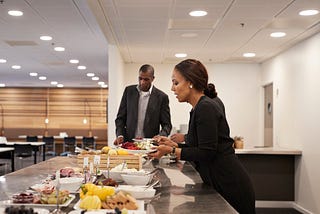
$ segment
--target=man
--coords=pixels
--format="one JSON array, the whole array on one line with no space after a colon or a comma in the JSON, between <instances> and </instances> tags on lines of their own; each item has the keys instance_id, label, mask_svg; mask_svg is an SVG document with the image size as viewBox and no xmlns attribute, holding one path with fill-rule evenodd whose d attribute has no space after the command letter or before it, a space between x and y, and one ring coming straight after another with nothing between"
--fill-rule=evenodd
<instances>
[{"instance_id":1,"label":"man","mask_svg":"<svg viewBox=\"0 0 320 214\"><path fill-rule=\"evenodd\" d=\"M154 79L154 69L151 65L145 64L139 70L139 84L127 86L124 91L115 122L116 128L116 135L117 137L113 144L120 144L127 141L131 141L135 138L151 138L157 135L168 136L172 128L168 95L155 87L152 83Z\"/></svg>"}]
</instances>

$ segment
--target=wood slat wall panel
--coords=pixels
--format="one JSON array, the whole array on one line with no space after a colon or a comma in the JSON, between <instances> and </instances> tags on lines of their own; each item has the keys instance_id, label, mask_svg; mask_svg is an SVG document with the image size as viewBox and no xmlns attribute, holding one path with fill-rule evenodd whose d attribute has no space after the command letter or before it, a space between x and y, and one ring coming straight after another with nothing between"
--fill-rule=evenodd
<instances>
[{"instance_id":1,"label":"wood slat wall panel","mask_svg":"<svg viewBox=\"0 0 320 214\"><path fill-rule=\"evenodd\" d=\"M4 129L6 130L10 129L15 130L29 130L39 133L39 129L44 131L46 128L50 134L50 129L63 132L67 129L70 130L83 130L86 134L89 129L89 124L83 124L83 120L86 112L86 117L89 122L89 113L91 112L91 123L92 131L97 130L105 130L107 133L106 112L107 114L106 103L108 95L108 90L100 88L95 89L81 88L0 88L0 103L4 110ZM45 124L44 121L48 112L49 124ZM29 133L17 133L17 135L26 135ZM106 136L97 137L106 140ZM105 131L100 131L97 133L102 133ZM2 126L0 118L0 127Z\"/></svg>"}]
</instances>

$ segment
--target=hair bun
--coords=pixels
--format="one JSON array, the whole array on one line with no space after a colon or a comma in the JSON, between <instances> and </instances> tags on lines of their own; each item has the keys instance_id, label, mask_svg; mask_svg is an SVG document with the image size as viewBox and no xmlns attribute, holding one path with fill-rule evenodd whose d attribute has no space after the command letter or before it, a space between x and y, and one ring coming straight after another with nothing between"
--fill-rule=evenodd
<instances>
[{"instance_id":1,"label":"hair bun","mask_svg":"<svg viewBox=\"0 0 320 214\"><path fill-rule=\"evenodd\" d=\"M215 87L216 86L212 83L210 83L206 86L208 87L204 90L205 95L211 98L213 98L217 97L217 93Z\"/></svg>"}]
</instances>

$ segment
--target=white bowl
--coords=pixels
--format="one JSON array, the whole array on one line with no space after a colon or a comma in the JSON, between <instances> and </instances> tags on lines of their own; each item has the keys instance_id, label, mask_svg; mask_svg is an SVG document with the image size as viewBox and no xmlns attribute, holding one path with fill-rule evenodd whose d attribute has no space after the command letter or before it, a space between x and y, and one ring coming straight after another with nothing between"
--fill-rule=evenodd
<instances>
[{"instance_id":1,"label":"white bowl","mask_svg":"<svg viewBox=\"0 0 320 214\"><path fill-rule=\"evenodd\" d=\"M129 185L147 185L150 181L152 179L153 175L149 174L121 174L122 177L125 183Z\"/></svg>"},{"instance_id":2,"label":"white bowl","mask_svg":"<svg viewBox=\"0 0 320 214\"><path fill-rule=\"evenodd\" d=\"M122 182L123 180L122 176L121 175L121 174L134 173L145 173L145 171L143 170L138 171L135 169L129 169L117 170L114 168L110 170L109 175L110 178L118 182ZM101 170L103 175L107 178L108 178L108 171L106 170Z\"/></svg>"},{"instance_id":3,"label":"white bowl","mask_svg":"<svg viewBox=\"0 0 320 214\"><path fill-rule=\"evenodd\" d=\"M73 193L77 191L80 187L83 182L83 178L75 177L67 177L65 178L60 178L60 182L61 186L60 189L64 190L68 190L69 192L73 192Z\"/></svg>"},{"instance_id":4,"label":"white bowl","mask_svg":"<svg viewBox=\"0 0 320 214\"><path fill-rule=\"evenodd\" d=\"M117 187L117 191L122 191L127 192L132 196L137 199L146 198L150 198L154 196L156 191L154 188L147 188L146 190L145 186L140 186L124 185L120 185Z\"/></svg>"},{"instance_id":5,"label":"white bowl","mask_svg":"<svg viewBox=\"0 0 320 214\"><path fill-rule=\"evenodd\" d=\"M110 169L109 173L109 177L114 180L118 182L120 181L122 182L123 180L121 176L121 174L127 173L124 171L111 171ZM103 170L102 173L105 177L106 178L108 178L108 172L107 170Z\"/></svg>"}]
</instances>

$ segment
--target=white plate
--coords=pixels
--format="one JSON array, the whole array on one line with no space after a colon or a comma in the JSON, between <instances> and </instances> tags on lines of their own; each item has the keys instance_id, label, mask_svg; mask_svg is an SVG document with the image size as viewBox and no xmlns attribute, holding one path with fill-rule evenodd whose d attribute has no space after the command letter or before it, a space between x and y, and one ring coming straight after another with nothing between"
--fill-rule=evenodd
<instances>
[{"instance_id":1,"label":"white plate","mask_svg":"<svg viewBox=\"0 0 320 214\"><path fill-rule=\"evenodd\" d=\"M116 191L120 191L121 190L125 192L127 192L133 197L137 199L143 199L152 198L155 194L156 190L153 188L144 189L146 188L146 186L142 186L128 185L119 185L116 189Z\"/></svg>"},{"instance_id":2,"label":"white plate","mask_svg":"<svg viewBox=\"0 0 320 214\"><path fill-rule=\"evenodd\" d=\"M86 211L85 214L104 214L108 212L110 212L111 214L111 212L115 213L114 210L110 210L104 209L106 210L100 210L90 211ZM146 211L142 210L128 210L128 214L146 214ZM74 210L70 212L68 213L70 214L81 214L81 210Z\"/></svg>"},{"instance_id":3,"label":"white plate","mask_svg":"<svg viewBox=\"0 0 320 214\"><path fill-rule=\"evenodd\" d=\"M142 150L133 150L122 148L124 150L128 152L128 153L135 154L148 154L148 153L157 151L157 149Z\"/></svg>"},{"instance_id":4,"label":"white plate","mask_svg":"<svg viewBox=\"0 0 320 214\"><path fill-rule=\"evenodd\" d=\"M31 186L30 185L30 189L34 190L38 192L40 192L45 189L48 188L48 189L53 188L54 190L55 186L53 184L49 183L45 183L41 184L35 184Z\"/></svg>"},{"instance_id":5,"label":"white plate","mask_svg":"<svg viewBox=\"0 0 320 214\"><path fill-rule=\"evenodd\" d=\"M40 214L49 214L49 210L40 208L33 208L34 212ZM5 213L5 208L1 208L0 206L0 213Z\"/></svg>"},{"instance_id":6,"label":"white plate","mask_svg":"<svg viewBox=\"0 0 320 214\"><path fill-rule=\"evenodd\" d=\"M24 205L26 207L39 207L48 208L52 208L56 207L56 204L42 204L26 203L13 203L12 200L3 200L5 201L0 201L0 205L1 207L6 206L19 206ZM69 199L64 203L59 205L61 207L66 207L74 200L75 196L76 195L69 195Z\"/></svg>"},{"instance_id":7,"label":"white plate","mask_svg":"<svg viewBox=\"0 0 320 214\"><path fill-rule=\"evenodd\" d=\"M137 206L138 204L138 209L136 210L128 210L129 212L129 214L131 213L134 214L132 213L137 214L134 212L139 211L144 211L145 213L144 208L144 201L142 200L136 200ZM82 209L80 207L80 201L82 200L79 200L74 206L73 208L76 210L81 211ZM102 210L98 210L94 211L97 212L99 211L99 212L103 211L103 213L110 212L114 211L115 210L105 209L100 209ZM87 214L87 212L85 213ZM140 214L140 212L138 213Z\"/></svg>"}]
</instances>

